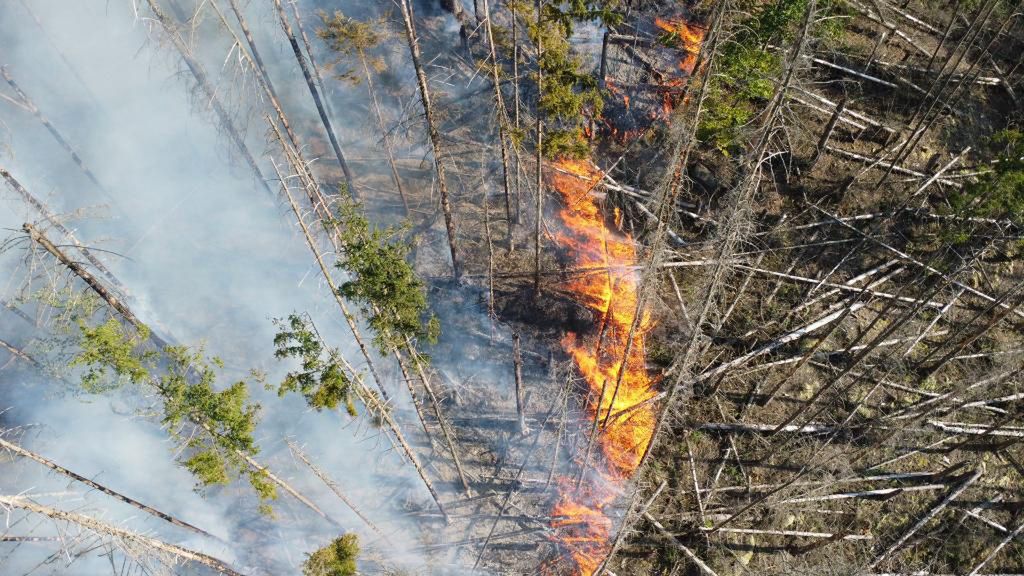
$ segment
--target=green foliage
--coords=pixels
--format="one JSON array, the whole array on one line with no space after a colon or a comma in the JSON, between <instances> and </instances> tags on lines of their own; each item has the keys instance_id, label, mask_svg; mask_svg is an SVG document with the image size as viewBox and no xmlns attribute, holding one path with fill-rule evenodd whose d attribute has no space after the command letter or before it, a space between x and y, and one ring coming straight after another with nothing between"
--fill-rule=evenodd
<instances>
[{"instance_id":1,"label":"green foliage","mask_svg":"<svg viewBox=\"0 0 1024 576\"><path fill-rule=\"evenodd\" d=\"M375 334L374 342L383 353L406 347L406 338L413 339L422 338L433 343L439 334L440 326L436 317L429 313L425 287L408 261L409 245L400 239L402 229L393 227L381 228L373 225L361 214L358 204L344 201L339 208L337 224L341 235L342 253L337 266L350 274L350 279L339 287L340 294L359 304Z\"/></svg>"},{"instance_id":2,"label":"green foliage","mask_svg":"<svg viewBox=\"0 0 1024 576\"><path fill-rule=\"evenodd\" d=\"M564 157L581 158L589 154L589 145L584 135L583 126L593 117L600 116L603 106L603 100L595 78L582 70L582 61L572 53L569 41L574 22L597 19L607 22L616 22L621 17L612 9L618 5L616 1L571 0L566 5L546 4L541 23L537 24L534 10L528 5L520 5L517 9L523 12L525 21L529 22L528 33L534 43L540 42L544 48L538 66L543 74L538 108L544 113L547 126L542 152L548 158Z\"/></svg>"},{"instance_id":3,"label":"green foliage","mask_svg":"<svg viewBox=\"0 0 1024 576\"><path fill-rule=\"evenodd\" d=\"M86 367L86 371L82 378L82 386L87 392L96 393L114 389L127 382L138 384L146 381L149 377L148 365L157 355L152 351L139 351L138 349L148 338L148 332L144 329L138 333L127 329L116 319L111 317L104 323L93 327L80 320L79 327L81 334L79 343L80 351L70 362L71 367L82 366ZM107 378L112 372L113 380Z\"/></svg>"},{"instance_id":4,"label":"green foliage","mask_svg":"<svg viewBox=\"0 0 1024 576\"><path fill-rule=\"evenodd\" d=\"M353 399L353 384L344 371L334 351L327 351L308 319L293 313L286 319L274 319L278 331L274 339L275 357L279 359L295 358L301 361L301 370L289 372L278 387L278 395L283 396L289 392L301 392L306 399L308 405L317 410L329 409L333 410L343 403L348 413L353 417L357 415Z\"/></svg>"},{"instance_id":5,"label":"green foliage","mask_svg":"<svg viewBox=\"0 0 1024 576\"><path fill-rule=\"evenodd\" d=\"M354 576L357 572L357 559L360 552L358 537L350 533L337 538L327 545L308 556L302 567L303 576Z\"/></svg>"},{"instance_id":6,"label":"green foliage","mask_svg":"<svg viewBox=\"0 0 1024 576\"><path fill-rule=\"evenodd\" d=\"M711 78L698 131L698 137L726 154L737 152L741 147L742 130L758 113L763 105L772 95L782 67L782 58L776 49L768 48L772 44L786 45L794 41L808 8L808 0L760 0L751 3L746 14L736 25L736 33L720 47L715 72ZM841 36L846 19L841 17L844 6L836 0L818 3L817 24L812 32L813 37L832 40Z\"/></svg>"},{"instance_id":7,"label":"green foliage","mask_svg":"<svg viewBox=\"0 0 1024 576\"><path fill-rule=\"evenodd\" d=\"M243 457L256 455L259 450L253 437L260 409L259 405L248 402L248 384L240 381L219 392L214 389L216 370L224 366L218 358L205 358L202 350L192 350L186 347L177 346L164 348L165 371L156 384L164 400L164 413L163 422L188 449L189 456L183 464L195 475L201 486L227 483L230 479L244 473L261 499L271 499L277 497L273 485L268 483L262 471L252 470ZM207 434L185 434L177 431L188 422L205 430Z\"/></svg>"},{"instance_id":8,"label":"green foliage","mask_svg":"<svg viewBox=\"0 0 1024 576\"><path fill-rule=\"evenodd\" d=\"M181 346L163 348L161 352L140 349L150 336L145 327L136 332L126 328L113 317L102 324L93 327L80 320L80 349L70 364L87 368L82 380L83 389L90 392L108 391L126 382L153 386L163 401L162 423L176 440L181 464L193 474L200 486L224 484L244 473L261 499L275 498L274 486L268 483L264 472L251 469L243 457L255 455L258 451L253 435L258 420L259 404L249 403L247 383L238 381L222 391L215 390L216 370L224 366L218 358L205 358L202 349L194 350Z\"/></svg>"},{"instance_id":9,"label":"green foliage","mask_svg":"<svg viewBox=\"0 0 1024 576\"><path fill-rule=\"evenodd\" d=\"M949 197L949 202L954 212L962 216L1001 219L1008 219L1017 224L1024 224L1024 132L1017 129L1007 129L994 134L989 140L989 150L997 161L993 166L993 170L979 177L977 181L966 185L960 190L952 192Z\"/></svg>"},{"instance_id":10,"label":"green foliage","mask_svg":"<svg viewBox=\"0 0 1024 576\"><path fill-rule=\"evenodd\" d=\"M383 19L365 22L346 16L342 11L335 11L332 16L323 11L319 11L318 15L321 21L321 27L317 29L317 36L324 40L330 49L344 57L366 59L368 65L379 72L383 70L385 65L383 60L378 58L367 58L366 52L378 46L383 39L381 31L386 30ZM350 69L338 74L339 78L355 84L360 82L360 76Z\"/></svg>"}]
</instances>

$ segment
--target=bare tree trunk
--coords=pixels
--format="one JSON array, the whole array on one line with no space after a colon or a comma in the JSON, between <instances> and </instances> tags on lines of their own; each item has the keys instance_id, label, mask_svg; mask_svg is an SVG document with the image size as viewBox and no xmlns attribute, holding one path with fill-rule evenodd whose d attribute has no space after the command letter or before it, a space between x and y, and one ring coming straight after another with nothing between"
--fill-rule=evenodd
<instances>
[{"instance_id":1,"label":"bare tree trunk","mask_svg":"<svg viewBox=\"0 0 1024 576\"><path fill-rule=\"evenodd\" d=\"M412 356L415 367L433 408L434 413L453 459L460 481L467 496L473 495L461 462L454 435L449 424L441 412L440 405L423 362L410 339L406 336L405 340L408 352Z\"/></svg>"},{"instance_id":2,"label":"bare tree trunk","mask_svg":"<svg viewBox=\"0 0 1024 576\"><path fill-rule=\"evenodd\" d=\"M113 199L106 189L98 180L92 171L87 167L82 159L60 131L43 115L39 109L9 74L6 66L0 66L0 74L13 90L20 101L37 119L46 129L57 142L70 156L83 173L106 198Z\"/></svg>"},{"instance_id":3,"label":"bare tree trunk","mask_svg":"<svg viewBox=\"0 0 1024 576\"><path fill-rule=\"evenodd\" d=\"M287 37L313 99L322 123L324 127L333 150L346 180L349 194L354 198L358 198L352 175L344 156L320 93L311 75L310 67L304 56L281 4L281 0L274 0L281 26Z\"/></svg>"},{"instance_id":4,"label":"bare tree trunk","mask_svg":"<svg viewBox=\"0 0 1024 576\"><path fill-rule=\"evenodd\" d=\"M146 505L65 468L33 452L0 438L0 447L26 458L33 460L51 469L58 473L80 482L94 489L104 493L132 506L172 524L211 538L216 538L206 531Z\"/></svg>"},{"instance_id":5,"label":"bare tree trunk","mask_svg":"<svg viewBox=\"0 0 1024 576\"><path fill-rule=\"evenodd\" d=\"M340 500L356 514L357 517L361 520L374 532L383 538L387 541L388 537L364 514L328 475L311 461L305 453L293 441L288 441L287 443L292 453L300 459Z\"/></svg>"},{"instance_id":6,"label":"bare tree trunk","mask_svg":"<svg viewBox=\"0 0 1024 576\"><path fill-rule=\"evenodd\" d=\"M899 550L919 529L936 516L950 503L981 477L983 470L978 469L917 520L910 528L886 549L874 557L867 568L873 569L878 566L881 562Z\"/></svg>"},{"instance_id":7,"label":"bare tree trunk","mask_svg":"<svg viewBox=\"0 0 1024 576\"><path fill-rule=\"evenodd\" d=\"M38 504L24 497L0 495L0 506L20 509L45 516L55 521L69 522L95 533L138 544L156 553L169 554L177 560L200 563L219 573L231 576L243 576L222 561L211 556L171 544L112 525L90 517Z\"/></svg>"},{"instance_id":8,"label":"bare tree trunk","mask_svg":"<svg viewBox=\"0 0 1024 576\"><path fill-rule=\"evenodd\" d=\"M441 137L438 130L432 107L427 77L423 69L420 56L420 52L412 8L409 0L399 0L408 44L417 79L418 86L428 128L437 176L449 247L453 268L453 275L456 280L461 280L463 269L457 247L456 232L442 153Z\"/></svg>"},{"instance_id":9,"label":"bare tree trunk","mask_svg":"<svg viewBox=\"0 0 1024 576\"><path fill-rule=\"evenodd\" d=\"M367 362L367 366L385 401L389 400L389 396L384 386L384 381L379 375L369 350L362 336L354 317L340 293L321 254L311 233L306 225L298 206L287 187L285 180L275 166L282 188L307 243L330 290L335 301L338 305L353 336L357 343L364 358Z\"/></svg>"},{"instance_id":10,"label":"bare tree trunk","mask_svg":"<svg viewBox=\"0 0 1024 576\"><path fill-rule=\"evenodd\" d=\"M20 349L3 340L0 340L0 349L6 350L9 353L16 358L20 359L36 367L41 367L40 363ZM3 366L6 368L7 364Z\"/></svg>"},{"instance_id":11,"label":"bare tree trunk","mask_svg":"<svg viewBox=\"0 0 1024 576\"><path fill-rule=\"evenodd\" d=\"M525 435L529 431L526 424L522 379L522 363L520 337L519 332L513 333L513 350L514 372L515 384L516 406L518 419L519 433Z\"/></svg>"},{"instance_id":12,"label":"bare tree trunk","mask_svg":"<svg viewBox=\"0 0 1024 576\"><path fill-rule=\"evenodd\" d=\"M506 219L508 230L507 244L509 253L514 252L514 246L510 175L509 171L510 161L508 147L508 126L507 112L501 90L498 62L493 34L488 0L484 0L483 4L486 17L485 23L491 61L492 79L497 117L498 117L499 137L501 153Z\"/></svg>"},{"instance_id":13,"label":"bare tree trunk","mask_svg":"<svg viewBox=\"0 0 1024 576\"><path fill-rule=\"evenodd\" d=\"M149 6L193 76L215 114L221 127L225 130L236 147L239 153L250 168L264 190L273 198L273 193L242 137L217 95L217 92L210 83L203 67L193 56L174 25L158 6L154 0L146 0Z\"/></svg>"},{"instance_id":14,"label":"bare tree trunk","mask_svg":"<svg viewBox=\"0 0 1024 576\"><path fill-rule=\"evenodd\" d=\"M40 201L28 192L6 169L0 168L0 176L6 180L11 189L15 191L25 202L31 206L68 239L79 251L83 257L107 278L119 290L124 291L124 287L103 263L98 260L87 247L81 244L72 231L65 227L49 209Z\"/></svg>"},{"instance_id":15,"label":"bare tree trunk","mask_svg":"<svg viewBox=\"0 0 1024 576\"><path fill-rule=\"evenodd\" d=\"M543 55L542 28L543 21L542 12L542 0L536 0L537 50L537 76L538 104L536 108L536 181L537 185L535 203L534 256L534 296L539 296L541 292L541 274L540 265L541 243L541 231L543 215L543 158L542 154L543 134L543 113L539 102L543 89L543 69L541 65L541 59Z\"/></svg>"},{"instance_id":16,"label":"bare tree trunk","mask_svg":"<svg viewBox=\"0 0 1024 576\"><path fill-rule=\"evenodd\" d=\"M405 193L394 156L392 145L388 130L385 124L378 98L373 82L372 76L369 69L365 52L359 49L359 58L363 68L369 94L373 105L379 128L381 131L382 141L396 187L402 201L406 218L410 216L408 199Z\"/></svg>"}]
</instances>

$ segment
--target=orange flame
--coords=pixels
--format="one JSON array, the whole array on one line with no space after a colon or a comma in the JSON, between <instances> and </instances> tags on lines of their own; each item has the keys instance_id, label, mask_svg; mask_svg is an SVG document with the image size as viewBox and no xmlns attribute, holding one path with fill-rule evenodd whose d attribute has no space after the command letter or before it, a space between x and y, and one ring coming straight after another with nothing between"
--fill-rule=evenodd
<instances>
[{"instance_id":1,"label":"orange flame","mask_svg":"<svg viewBox=\"0 0 1024 576\"><path fill-rule=\"evenodd\" d=\"M553 538L561 545L573 565L560 567L550 562L540 567L544 575L571 573L577 576L592 576L611 549L612 522L605 509L617 498L624 484L636 470L653 437L656 422L654 381L645 367L645 341L654 324L646 310L638 319L640 278L636 270L637 255L633 240L609 227L595 197L591 193L605 175L590 161L560 160L548 168L548 184L561 195L564 205L558 215L564 227L554 235L559 245L573 250L576 269L588 271L566 282L565 287L577 301L590 309L598 323L596 334L567 334L561 342L586 382L590 392L586 410L590 418L600 426L596 441L603 457L595 459L589 474L574 482L563 479L560 483L560 494L552 512ZM692 74L705 31L681 18L655 19L655 25L669 34L686 53L678 67L688 77ZM679 90L687 79L675 77L663 83L663 119L667 119L677 102ZM629 108L629 96L608 79L608 90ZM614 227L620 229L622 214L616 209ZM591 462L588 447L583 473ZM612 125L612 137L621 135Z\"/></svg>"},{"instance_id":2,"label":"orange flame","mask_svg":"<svg viewBox=\"0 0 1024 576\"><path fill-rule=\"evenodd\" d=\"M653 435L655 420L654 406L648 401L656 394L645 364L645 339L654 323L646 312L634 323L638 300L639 276L634 267L637 257L633 240L610 229L596 200L590 193L604 176L591 162L563 161L556 162L549 172L549 182L565 203L558 216L565 228L554 235L559 244L574 249L576 268L594 272L580 275L567 282L565 287L576 300L590 309L598 323L596 334L583 335L568 333L561 344L573 358L591 393L586 412L603 426L596 441L604 458L593 463L592 477L581 490L565 484L554 510L554 516L566 518L552 522L559 541L568 552L579 575L590 575L596 570L610 547L611 521L603 509L614 500L618 486L635 471ZM634 336L629 343L630 328Z\"/></svg>"}]
</instances>

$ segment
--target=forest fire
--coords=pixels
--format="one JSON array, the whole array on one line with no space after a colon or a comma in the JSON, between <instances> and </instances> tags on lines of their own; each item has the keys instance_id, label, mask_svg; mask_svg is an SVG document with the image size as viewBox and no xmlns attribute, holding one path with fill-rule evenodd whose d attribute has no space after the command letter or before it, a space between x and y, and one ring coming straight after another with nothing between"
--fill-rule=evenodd
<instances>
[{"instance_id":1,"label":"forest fire","mask_svg":"<svg viewBox=\"0 0 1024 576\"><path fill-rule=\"evenodd\" d=\"M603 78L604 85L610 95L603 118L607 133L616 143L625 144L644 135L654 124L667 121L684 96L684 90L697 65L697 57L706 33L705 29L688 21L682 16L653 19L654 32L660 33L654 60L657 70L648 70L636 81L628 81L610 74Z\"/></svg>"},{"instance_id":2,"label":"forest fire","mask_svg":"<svg viewBox=\"0 0 1024 576\"><path fill-rule=\"evenodd\" d=\"M617 233L608 225L595 198L589 194L604 175L590 162L559 161L549 173L549 183L561 195L564 205L559 214L564 229L555 234L558 244L572 249L577 267L601 271L572 278L564 287L575 299L590 309L599 323L594 334L566 334L562 346L572 357L589 390L587 411L597 433L593 441L600 454L591 465L589 448L582 464L585 469L580 482L563 481L553 516L561 519L553 522L558 541L567 551L575 566L575 574L588 575L594 572L608 551L612 523L604 510L620 492L621 485L636 469L652 437L655 417L653 405L645 402L655 395L645 364L645 337L654 324L647 313L634 322L638 299L639 278L633 267L637 256L632 238Z\"/></svg>"},{"instance_id":3,"label":"forest fire","mask_svg":"<svg viewBox=\"0 0 1024 576\"><path fill-rule=\"evenodd\" d=\"M582 471L574 483L565 479L560 484L560 495L552 513L556 541L564 550L571 565L544 564L542 573L589 576L598 570L611 548L612 521L606 511L635 471L653 437L655 425L654 382L645 367L645 340L654 323L646 312L638 319L639 277L633 267L638 259L633 238L617 233L607 222L592 192L604 175L592 162L560 160L549 169L549 185L560 194L564 204L558 215L563 226L555 235L558 244L572 250L577 268L599 272L578 276L566 282L565 289L598 319L596 330L589 334L568 333L561 344L586 382L589 393L586 409L593 432L590 439L601 451L592 463L589 444L581 460ZM655 25L669 36L665 41L686 52L677 67L682 74L660 83L661 106L650 112L650 121L667 120L696 64L697 56L705 31L681 18L655 19ZM612 95L623 100L625 111L630 111L630 95L610 80L607 84ZM611 123L613 137L643 130L619 130Z\"/></svg>"}]
</instances>

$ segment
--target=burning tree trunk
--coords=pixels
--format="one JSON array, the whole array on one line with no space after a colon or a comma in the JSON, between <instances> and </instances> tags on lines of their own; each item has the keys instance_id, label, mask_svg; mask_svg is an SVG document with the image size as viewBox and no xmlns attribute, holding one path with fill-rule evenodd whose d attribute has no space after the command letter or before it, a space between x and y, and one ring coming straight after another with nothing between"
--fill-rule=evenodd
<instances>
[{"instance_id":1,"label":"burning tree trunk","mask_svg":"<svg viewBox=\"0 0 1024 576\"><path fill-rule=\"evenodd\" d=\"M448 244L453 266L453 275L456 280L460 280L463 272L460 257L458 253L455 227L444 165L441 140L431 102L428 81L421 62L419 45L415 27L414 16L409 0L399 0L407 40L414 68L416 73L421 102L424 110L437 174L442 208L444 215Z\"/></svg>"},{"instance_id":2,"label":"burning tree trunk","mask_svg":"<svg viewBox=\"0 0 1024 576\"><path fill-rule=\"evenodd\" d=\"M274 0L275 5L282 29L287 36L293 52L303 74L306 83L316 106L318 113L326 131L333 150L345 177L349 193L354 197L358 196L354 184L352 176L332 125L319 92L310 73L309 65L303 55L281 3L281 0Z\"/></svg>"},{"instance_id":3,"label":"burning tree trunk","mask_svg":"<svg viewBox=\"0 0 1024 576\"><path fill-rule=\"evenodd\" d=\"M202 65L192 56L191 52L174 25L154 0L147 0L148 5L195 79L206 100L214 112L220 125L227 133L242 157L266 192L273 198L273 193L239 132L210 82Z\"/></svg>"}]
</instances>

